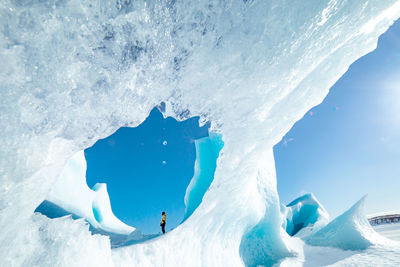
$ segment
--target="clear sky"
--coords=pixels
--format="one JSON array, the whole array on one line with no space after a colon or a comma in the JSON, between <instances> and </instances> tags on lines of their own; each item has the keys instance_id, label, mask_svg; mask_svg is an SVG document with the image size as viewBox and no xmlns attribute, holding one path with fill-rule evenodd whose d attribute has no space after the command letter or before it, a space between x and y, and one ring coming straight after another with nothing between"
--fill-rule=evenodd
<instances>
[{"instance_id":1,"label":"clear sky","mask_svg":"<svg viewBox=\"0 0 400 267\"><path fill-rule=\"evenodd\" d=\"M208 135L208 125L199 128L197 117L181 122L171 118L164 119L162 114L155 108L143 123L135 128L122 127L108 138L100 140L93 146L85 150L85 155L87 162L87 183L90 187L99 182L106 182L113 212L122 221L141 230L147 234L160 232L161 211L165 211L167 215L167 230L177 226L182 221L184 213L184 199L185 193L194 172L194 164L196 155L194 140Z\"/></svg>"},{"instance_id":2,"label":"clear sky","mask_svg":"<svg viewBox=\"0 0 400 267\"><path fill-rule=\"evenodd\" d=\"M306 192L313 192L328 211L332 217L340 214L365 194L369 195L366 205L366 214L400 209L400 21L397 21L379 40L377 49L353 63L347 72L331 89L323 103L312 109L298 122L294 126L274 149L277 169L278 189L282 203L286 204Z\"/></svg>"},{"instance_id":3,"label":"clear sky","mask_svg":"<svg viewBox=\"0 0 400 267\"><path fill-rule=\"evenodd\" d=\"M313 192L328 211L332 217L339 215L365 194L369 194L366 207L367 213L400 209L400 21L380 38L377 50L356 61L346 73L331 89L329 94L321 105L313 108L291 129L274 150L277 170L278 188L282 203L287 204L304 193ZM145 233L160 233L159 223L161 211L165 210L168 216L167 230L178 225L182 220L184 212L184 195L194 171L195 151L194 140L208 135L208 126L199 128L196 117L184 122L178 122L171 118L164 119L158 110L153 110L148 119L136 128L122 128L110 137L99 141L85 152L88 163L87 182L90 187L99 181L107 183L113 211L117 217L128 224L139 228Z\"/></svg>"}]
</instances>

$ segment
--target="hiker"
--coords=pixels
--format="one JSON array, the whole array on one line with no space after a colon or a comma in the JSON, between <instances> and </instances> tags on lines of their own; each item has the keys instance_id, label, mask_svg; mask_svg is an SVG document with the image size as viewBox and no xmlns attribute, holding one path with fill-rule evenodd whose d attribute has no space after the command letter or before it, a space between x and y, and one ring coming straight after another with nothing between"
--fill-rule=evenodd
<instances>
[{"instance_id":1,"label":"hiker","mask_svg":"<svg viewBox=\"0 0 400 267\"><path fill-rule=\"evenodd\" d=\"M165 234L166 217L166 214L163 210L162 215L162 217L160 225L162 229L162 233Z\"/></svg>"}]
</instances>

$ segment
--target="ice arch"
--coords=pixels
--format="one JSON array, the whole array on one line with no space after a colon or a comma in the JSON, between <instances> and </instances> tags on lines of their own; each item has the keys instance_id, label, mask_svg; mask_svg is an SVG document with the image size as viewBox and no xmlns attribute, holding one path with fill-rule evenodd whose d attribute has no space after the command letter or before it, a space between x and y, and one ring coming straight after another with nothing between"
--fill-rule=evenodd
<instances>
[{"instance_id":1,"label":"ice arch","mask_svg":"<svg viewBox=\"0 0 400 267\"><path fill-rule=\"evenodd\" d=\"M166 266L242 266L243 261L238 252L242 239L254 229L266 228L274 239L267 240L263 233L253 242L255 250L247 262L272 262L293 252L286 235L280 233L279 210L272 147L309 108L321 102L330 87L357 58L374 49L377 39L400 14L400 2L396 0L343 1L167 1L85 2L69 0L57 2L20 2L2 1L0 5L1 22L0 43L1 75L1 154L0 233L1 250L0 257L3 265L11 266L40 264L116 266L139 265ZM225 143L212 185L198 208L176 231L155 241L111 251L107 240L87 234L87 229L78 223L66 220L49 221L41 216L32 216L33 211L41 202L68 158L124 125L135 126L142 122L152 107L166 99L166 114L184 119L189 109L204 120L213 121L212 129L223 134ZM64 247L67 239L74 246ZM55 234L56 227L62 235Z\"/></svg>"},{"instance_id":2,"label":"ice arch","mask_svg":"<svg viewBox=\"0 0 400 267\"><path fill-rule=\"evenodd\" d=\"M112 245L124 246L123 239L137 243L158 235L155 234L141 236L141 228L135 230L136 224L132 224L135 228L124 223L114 214L116 206L111 207L111 202L108 187L116 186L113 182L114 176L100 183L95 184L90 188L87 175L87 167L91 161L95 168L101 164L94 159L88 160L88 152L79 151L69 159L47 195L45 200L35 211L45 215L50 218L56 218L71 214L73 218L84 218L91 226L93 233L99 232L110 236ZM222 135L214 133L209 133L204 129L191 129L198 123L195 117L192 121L187 121L187 125L172 125L168 124L168 127L183 127L184 133L188 139L195 138L193 146L196 152L194 176L180 182L186 187L186 193L184 201L185 209L184 220L188 218L200 204L204 195L214 179L214 174L219 153L223 146ZM108 162L107 168L93 175L110 175L122 168L132 168L131 161L131 154L116 154L119 149L125 148L132 153L140 154L130 142L139 140L128 140L114 134L108 139L103 139L103 145L112 141L119 143L120 147L112 150L100 149L90 153L100 154L105 160L100 163ZM118 194L136 194L138 190L149 190L138 183L128 183L124 180L124 184L130 191L118 191ZM145 200L139 200L132 202L126 201L125 205L146 205ZM151 175L145 178L150 180L153 189L157 186L162 188L164 185L154 184ZM130 133L131 139L140 138L141 134ZM109 155L110 153L118 165L111 165ZM178 225L172 223L169 215L168 226L174 228ZM165 200L164 193L161 199L162 205L169 207ZM171 192L165 192L165 194L178 194L180 190ZM153 121L157 120L158 116L148 117ZM133 180L140 179L141 175L132 178ZM197 138L206 134L210 135L199 139ZM141 216L133 212L131 216ZM183 140L177 139L171 139L176 142ZM147 130L156 130L149 126ZM127 132L135 129L123 129ZM180 134L176 128L174 134ZM125 158L130 160L121 163ZM167 126L155 124L160 127ZM159 144L159 139L154 141ZM151 154L155 153L150 148ZM195 131L191 134L187 131ZM152 203L149 207L156 205ZM139 186L133 189L132 186ZM107 174L103 173L107 169ZM151 195L151 192L145 193Z\"/></svg>"},{"instance_id":3,"label":"ice arch","mask_svg":"<svg viewBox=\"0 0 400 267\"><path fill-rule=\"evenodd\" d=\"M164 116L158 109L154 108L144 122L137 127L122 127L110 136L97 142L91 147L85 150L85 155L88 167L86 180L89 188L98 183L106 183L115 215L126 223L139 229L145 234L156 234L160 232L160 214L162 210L167 212L168 221L166 230L169 231L179 225L182 221L184 213L184 198L186 190L193 175L196 156L196 145L198 139L209 135L208 129L209 123L199 128L198 117L192 117L183 121L177 121L173 118Z\"/></svg>"}]
</instances>

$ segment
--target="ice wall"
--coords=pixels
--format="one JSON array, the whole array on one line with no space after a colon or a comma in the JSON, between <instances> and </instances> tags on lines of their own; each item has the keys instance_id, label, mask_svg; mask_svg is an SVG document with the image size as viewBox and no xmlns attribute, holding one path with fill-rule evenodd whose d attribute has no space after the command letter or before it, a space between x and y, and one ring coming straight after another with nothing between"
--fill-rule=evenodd
<instances>
[{"instance_id":1,"label":"ice wall","mask_svg":"<svg viewBox=\"0 0 400 267\"><path fill-rule=\"evenodd\" d=\"M220 152L223 146L222 136L218 134L214 133L210 133L209 137L205 137L197 140L195 140L196 152L196 157L194 175L190 182L189 186L187 188L184 201L185 203L185 208L184 221L188 218L200 204L202 200L204 195L208 189L212 182L214 178L214 174L217 166L217 161Z\"/></svg>"},{"instance_id":2,"label":"ice wall","mask_svg":"<svg viewBox=\"0 0 400 267\"><path fill-rule=\"evenodd\" d=\"M346 70L352 62L375 47L378 38L399 15L400 4L399 0L323 1L254 0L250 1L99 1L15 1L5 0L0 2L0 110L0 178L0 223L1 265L8 266L30 265L37 256L37 247L47 248L49 244L45 234L53 222L38 219L32 212L43 201L55 178L59 175L66 160L76 152L91 146L96 140L106 137L121 126L136 126L144 120L152 108L163 101L167 104L165 114L181 119L194 114L213 122L211 130L224 134L224 144L212 184L198 208L185 222L169 234L150 242L111 251L81 229L83 233L69 236L70 243L86 246L86 253L79 253L74 260L75 266L86 266L88 259L103 259L111 254L115 266L139 265L166 266L233 266L263 262L272 262L291 253L290 245L281 229L272 148L290 128L310 108L321 102L330 87ZM68 265L66 260L76 248L67 246L50 254L56 265ZM60 234L66 234L67 229L60 227ZM105 265L111 264L109 259L100 261Z\"/></svg>"}]
</instances>

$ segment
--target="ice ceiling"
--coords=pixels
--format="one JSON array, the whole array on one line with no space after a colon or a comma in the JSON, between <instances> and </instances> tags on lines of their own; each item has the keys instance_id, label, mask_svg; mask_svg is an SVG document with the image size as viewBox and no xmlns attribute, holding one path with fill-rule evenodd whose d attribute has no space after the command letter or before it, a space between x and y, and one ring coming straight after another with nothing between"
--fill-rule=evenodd
<instances>
[{"instance_id":1,"label":"ice ceiling","mask_svg":"<svg viewBox=\"0 0 400 267\"><path fill-rule=\"evenodd\" d=\"M0 216L0 258L4 266L38 265L85 266L129 266L234 266L271 263L294 253L287 236L281 233L272 147L308 109L321 102L330 87L356 59L374 49L378 38L400 15L400 1L393 0L347 1L294 1L282 0L260 1L81 1L75 0L53 1L5 1L0 2L0 79L1 89ZM93 145L96 140L108 136L121 126L138 126L153 107L162 101L166 103L166 115L180 119L199 115L202 121L213 121L211 130L223 134L224 147L219 158L214 180L202 203L185 222L168 235L152 242L111 250L107 238L91 235L84 224L63 218L52 220L33 214L34 209L40 204L68 158L78 151ZM238 254L239 247L250 240L253 254Z\"/></svg>"}]
</instances>

